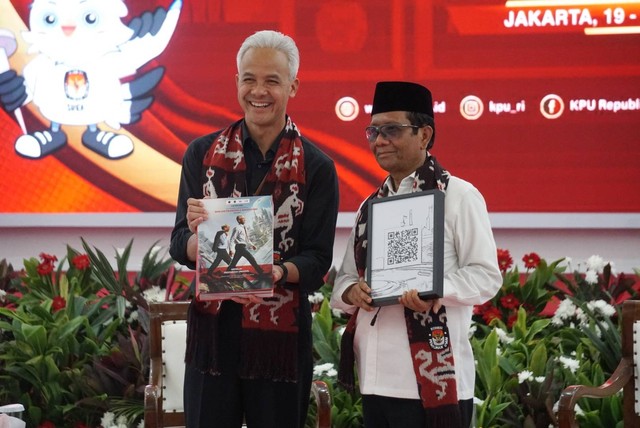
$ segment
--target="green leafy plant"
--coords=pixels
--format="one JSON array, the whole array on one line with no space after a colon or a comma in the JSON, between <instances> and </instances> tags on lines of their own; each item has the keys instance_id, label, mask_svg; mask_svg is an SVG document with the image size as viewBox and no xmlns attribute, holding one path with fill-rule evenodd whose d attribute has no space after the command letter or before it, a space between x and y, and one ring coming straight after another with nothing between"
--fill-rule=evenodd
<instances>
[{"instance_id":1,"label":"green leafy plant","mask_svg":"<svg viewBox=\"0 0 640 428\"><path fill-rule=\"evenodd\" d=\"M82 240L84 253L69 247L62 261L48 254L25 260L23 271L16 271L4 261L0 261L0 401L25 403L28 426L46 428L51 426L81 428L138 424L142 415L142 391L147 377L147 346L148 316L145 309L149 300L182 300L190 298L188 282L154 246L147 252L138 273L127 270L132 242L115 254L115 269L103 252ZM555 410L560 392L570 384L600 385L612 372L620 359L620 303L636 295L640 284L636 275L614 274L611 266L595 256L586 262L587 272L571 271L569 261L562 259L549 263L532 253L524 255L525 272L512 267L513 261L507 250L499 250L498 261L503 273L503 287L493 299L474 311L474 330L470 338L477 361L476 380L476 427L548 427L556 424ZM315 364L314 377L328 383L332 399L332 423L335 428L362 427L362 404L358 389L349 392L336 384L342 331L347 319L344 314L331 310L328 303L335 271L331 273L326 284L310 298L314 313L312 328ZM622 414L621 394L603 399L580 399L577 419L582 427L621 426ZM307 426L313 426L313 410L308 415Z\"/></svg>"},{"instance_id":2,"label":"green leafy plant","mask_svg":"<svg viewBox=\"0 0 640 428\"><path fill-rule=\"evenodd\" d=\"M474 310L474 326L470 338L476 360L476 427L547 427L557 425L556 408L560 393L566 386L574 384L600 385L614 370L620 358L620 328L618 324L621 301L635 295L640 285L636 277L622 274L615 276L608 265L593 257L585 265L595 271L588 274L572 270L569 259L560 259L549 263L533 252L523 256L524 272L513 266L513 259L507 250L499 250L497 256L503 275L503 285L494 298ZM334 368L338 366L341 332L346 320L345 315L330 310L328 303L331 285L329 280L318 294L310 297L314 308L313 335L316 364L316 376L331 384L333 427L355 427L362 425L361 400L358 391L350 392L336 385ZM579 404L578 420L583 427L620 426L622 417L620 395L601 400L584 398Z\"/></svg>"},{"instance_id":3,"label":"green leafy plant","mask_svg":"<svg viewBox=\"0 0 640 428\"><path fill-rule=\"evenodd\" d=\"M148 299L189 298L187 279L180 276L173 266L173 261L162 257L154 245L145 255L139 272L129 272L127 267L133 241L115 255L115 270L104 253L83 241L84 254L68 246L67 253L58 264L58 257L43 253L39 257L25 260L23 272L16 272L5 262L0 262L0 396L4 402L19 402L25 405L27 425L35 427L97 427L106 413L132 424L141 418L143 411L143 391L148 373L147 315Z\"/></svg>"},{"instance_id":4,"label":"green leafy plant","mask_svg":"<svg viewBox=\"0 0 640 428\"><path fill-rule=\"evenodd\" d=\"M353 392L337 386L337 368L339 364L340 352L340 344L343 328L347 321L341 314L332 312L329 305L329 298L332 286L327 282L316 295L312 297L316 306L312 325L313 343L315 358L314 378L323 380L328 384L332 400L332 426L336 428L356 428L362 426L362 408L361 397L357 388Z\"/></svg>"},{"instance_id":5,"label":"green leafy plant","mask_svg":"<svg viewBox=\"0 0 640 428\"><path fill-rule=\"evenodd\" d=\"M498 295L486 304L476 308L474 317L476 330L471 339L477 361L476 397L477 427L546 427L556 425L555 407L561 392L566 386L574 384L600 385L610 376L620 360L621 341L619 321L620 303L625 299L636 294L640 284L634 276L613 275L610 266L595 255L587 261L587 273L575 271L565 275L566 266L561 266L563 259L548 264L534 253L523 256L527 272L523 275L516 268L509 270L513 262L507 250L499 250L498 258L503 274L503 286ZM577 418L582 427L617 426L622 419L621 396L614 396L603 400L581 399Z\"/></svg>"}]
</instances>

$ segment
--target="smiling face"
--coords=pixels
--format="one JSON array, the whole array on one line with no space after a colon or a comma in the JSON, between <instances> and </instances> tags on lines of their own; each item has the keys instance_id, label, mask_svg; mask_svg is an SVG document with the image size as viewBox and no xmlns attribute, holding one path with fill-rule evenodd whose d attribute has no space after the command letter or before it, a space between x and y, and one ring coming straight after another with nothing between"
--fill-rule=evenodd
<instances>
[{"instance_id":1,"label":"smiling face","mask_svg":"<svg viewBox=\"0 0 640 428\"><path fill-rule=\"evenodd\" d=\"M251 48L245 54L239 64L238 75L236 76L238 93L238 100L244 112L246 125L254 138L256 134L279 133L284 126L287 105L289 98L294 97L297 91L299 83L298 79L291 80L289 76L288 61L284 53L271 48Z\"/></svg>"},{"instance_id":2,"label":"smiling face","mask_svg":"<svg viewBox=\"0 0 640 428\"><path fill-rule=\"evenodd\" d=\"M426 126L415 131L411 128L402 128L395 138L383 138L382 134L378 135L374 142L368 143L379 165L391 175L397 187L401 180L412 173L425 162L426 154L426 147L432 133L432 127ZM372 115L371 126L380 126L392 124L403 125L411 124L405 111L391 111Z\"/></svg>"}]
</instances>

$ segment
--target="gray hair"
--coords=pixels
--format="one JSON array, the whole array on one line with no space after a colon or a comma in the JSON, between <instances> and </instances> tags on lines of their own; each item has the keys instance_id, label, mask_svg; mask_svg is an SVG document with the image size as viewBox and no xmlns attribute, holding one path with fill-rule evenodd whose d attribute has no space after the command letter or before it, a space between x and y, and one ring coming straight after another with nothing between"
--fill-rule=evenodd
<instances>
[{"instance_id":1,"label":"gray hair","mask_svg":"<svg viewBox=\"0 0 640 428\"><path fill-rule=\"evenodd\" d=\"M255 33L245 39L237 54L237 67L239 72L240 67L240 63L243 57L250 48L272 48L285 54L288 60L289 74L290 79L293 80L296 78L298 72L300 60L298 48L292 38L279 32L271 30L263 30Z\"/></svg>"}]
</instances>

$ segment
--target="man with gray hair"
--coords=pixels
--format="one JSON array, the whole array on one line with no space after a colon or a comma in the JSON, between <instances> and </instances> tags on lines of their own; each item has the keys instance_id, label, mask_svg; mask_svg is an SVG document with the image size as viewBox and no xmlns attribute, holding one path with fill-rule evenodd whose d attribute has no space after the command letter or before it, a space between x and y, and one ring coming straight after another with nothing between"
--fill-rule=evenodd
<instances>
[{"instance_id":1,"label":"man with gray hair","mask_svg":"<svg viewBox=\"0 0 640 428\"><path fill-rule=\"evenodd\" d=\"M189 428L240 428L244 419L249 428L303 427L306 417L313 370L310 305L307 296L323 286L324 276L331 265L338 206L338 181L333 161L303 136L286 112L288 101L298 93L299 51L291 38L276 31L259 31L246 39L238 51L236 80L238 101L244 112L244 117L226 128L198 138L189 145L184 156L175 223L171 239L170 254L181 264L194 268L197 252L196 229L209 216L201 199L267 195L271 195L278 215L274 225L274 263L272 274L275 286L274 297L264 299L250 295L229 300L208 302L193 301L189 311L184 396L186 424Z\"/></svg>"}]
</instances>

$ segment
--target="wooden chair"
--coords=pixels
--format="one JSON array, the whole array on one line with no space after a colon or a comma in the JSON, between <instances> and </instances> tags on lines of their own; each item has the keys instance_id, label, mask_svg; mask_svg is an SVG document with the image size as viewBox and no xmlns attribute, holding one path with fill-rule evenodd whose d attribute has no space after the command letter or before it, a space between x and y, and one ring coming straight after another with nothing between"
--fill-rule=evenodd
<instances>
[{"instance_id":1,"label":"wooden chair","mask_svg":"<svg viewBox=\"0 0 640 428\"><path fill-rule=\"evenodd\" d=\"M640 427L640 300L628 300L623 303L622 318L622 358L614 372L601 386L572 385L565 388L560 397L558 416L560 428L578 428L579 426L575 419L575 405L581 397L601 398L613 395L623 389L623 419L625 427Z\"/></svg>"},{"instance_id":2,"label":"wooden chair","mask_svg":"<svg viewBox=\"0 0 640 428\"><path fill-rule=\"evenodd\" d=\"M184 359L186 344L186 321L189 302L161 302L149 304L150 331L149 336L149 345L150 365L149 384L145 387L144 400L144 428L155 428L181 426L185 425L183 402ZM324 381L313 381L311 392L317 406L316 413L316 428L331 428L331 401L328 386Z\"/></svg>"}]
</instances>

